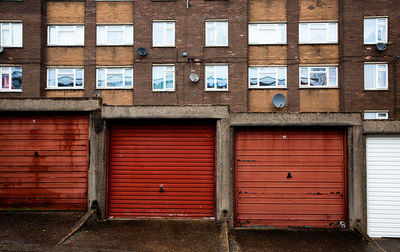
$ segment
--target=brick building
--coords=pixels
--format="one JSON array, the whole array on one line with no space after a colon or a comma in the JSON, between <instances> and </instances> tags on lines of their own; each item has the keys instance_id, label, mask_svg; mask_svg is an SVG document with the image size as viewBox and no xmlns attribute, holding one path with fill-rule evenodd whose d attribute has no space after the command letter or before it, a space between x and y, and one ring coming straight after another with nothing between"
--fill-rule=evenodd
<instances>
[{"instance_id":1,"label":"brick building","mask_svg":"<svg viewBox=\"0 0 400 252\"><path fill-rule=\"evenodd\" d=\"M386 223L384 214L400 220L396 187L400 180L399 171L392 167L398 165L400 122L397 85L399 73L399 4L394 0L367 1L345 0L219 0L164 0L112 1L100 0L72 1L0 0L1 47L0 60L1 78L0 101L0 157L3 161L0 167L0 209L83 210L97 203L104 218L121 217L213 218L228 221L231 226L262 227L292 227L359 228L374 236L400 236L400 230ZM286 102L274 107L273 99L278 93L284 96ZM395 189L389 196L384 193L389 183Z\"/></svg>"}]
</instances>

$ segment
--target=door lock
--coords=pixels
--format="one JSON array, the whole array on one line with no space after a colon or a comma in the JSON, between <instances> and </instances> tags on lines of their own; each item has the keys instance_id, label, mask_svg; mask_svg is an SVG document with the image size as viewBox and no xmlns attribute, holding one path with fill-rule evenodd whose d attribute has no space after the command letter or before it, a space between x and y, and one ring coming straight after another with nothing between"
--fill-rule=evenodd
<instances>
[{"instance_id":1,"label":"door lock","mask_svg":"<svg viewBox=\"0 0 400 252\"><path fill-rule=\"evenodd\" d=\"M164 190L163 185L161 183L159 190L161 192L165 191Z\"/></svg>"},{"instance_id":2,"label":"door lock","mask_svg":"<svg viewBox=\"0 0 400 252\"><path fill-rule=\"evenodd\" d=\"M288 172L287 177L288 179L292 178L291 172Z\"/></svg>"}]
</instances>

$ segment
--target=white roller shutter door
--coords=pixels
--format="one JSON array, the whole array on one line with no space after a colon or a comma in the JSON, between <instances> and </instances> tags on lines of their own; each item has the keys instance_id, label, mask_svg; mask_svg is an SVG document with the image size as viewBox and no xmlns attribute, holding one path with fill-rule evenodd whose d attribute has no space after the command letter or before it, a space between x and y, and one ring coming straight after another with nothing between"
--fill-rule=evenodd
<instances>
[{"instance_id":1,"label":"white roller shutter door","mask_svg":"<svg viewBox=\"0 0 400 252\"><path fill-rule=\"evenodd\" d=\"M368 235L372 237L400 237L400 137L387 136L383 137L372 137L367 137L367 153L366 157L367 161L367 227Z\"/></svg>"}]
</instances>

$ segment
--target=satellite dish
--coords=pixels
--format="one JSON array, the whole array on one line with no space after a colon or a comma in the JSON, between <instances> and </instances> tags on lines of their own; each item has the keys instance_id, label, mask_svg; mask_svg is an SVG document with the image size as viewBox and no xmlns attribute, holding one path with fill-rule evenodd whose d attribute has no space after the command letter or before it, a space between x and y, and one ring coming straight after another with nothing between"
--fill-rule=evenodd
<instances>
[{"instance_id":1,"label":"satellite dish","mask_svg":"<svg viewBox=\"0 0 400 252\"><path fill-rule=\"evenodd\" d=\"M147 55L147 50L145 48L141 48L141 47L136 50L136 51L139 56L143 57Z\"/></svg>"},{"instance_id":2,"label":"satellite dish","mask_svg":"<svg viewBox=\"0 0 400 252\"><path fill-rule=\"evenodd\" d=\"M276 108L280 109L284 107L286 103L286 98L283 94L277 93L279 94L274 95L273 99L273 103Z\"/></svg>"},{"instance_id":3,"label":"satellite dish","mask_svg":"<svg viewBox=\"0 0 400 252\"><path fill-rule=\"evenodd\" d=\"M0 53L2 53L4 49L3 47L0 47Z\"/></svg>"},{"instance_id":4,"label":"satellite dish","mask_svg":"<svg viewBox=\"0 0 400 252\"><path fill-rule=\"evenodd\" d=\"M199 76L195 73L191 73L189 77L191 81L195 83L199 81Z\"/></svg>"},{"instance_id":5,"label":"satellite dish","mask_svg":"<svg viewBox=\"0 0 400 252\"><path fill-rule=\"evenodd\" d=\"M386 50L386 46L387 48L386 44L382 43L378 43L377 45L376 43L376 49L381 52Z\"/></svg>"}]
</instances>

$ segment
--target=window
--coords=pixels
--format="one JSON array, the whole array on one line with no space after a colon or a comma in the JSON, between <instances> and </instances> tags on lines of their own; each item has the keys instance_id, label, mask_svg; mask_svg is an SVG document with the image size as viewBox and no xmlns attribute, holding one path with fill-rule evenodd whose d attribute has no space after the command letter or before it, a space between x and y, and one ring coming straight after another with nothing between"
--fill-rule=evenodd
<instances>
[{"instance_id":1,"label":"window","mask_svg":"<svg viewBox=\"0 0 400 252\"><path fill-rule=\"evenodd\" d=\"M153 65L152 75L152 79L153 91L175 91L175 67L172 65Z\"/></svg>"},{"instance_id":2,"label":"window","mask_svg":"<svg viewBox=\"0 0 400 252\"><path fill-rule=\"evenodd\" d=\"M0 67L0 77L1 75L0 82L0 90L1 92L14 91L21 91L22 89L22 67Z\"/></svg>"},{"instance_id":3,"label":"window","mask_svg":"<svg viewBox=\"0 0 400 252\"><path fill-rule=\"evenodd\" d=\"M133 25L98 25L97 28L97 45L133 45Z\"/></svg>"},{"instance_id":4,"label":"window","mask_svg":"<svg viewBox=\"0 0 400 252\"><path fill-rule=\"evenodd\" d=\"M249 88L285 88L286 86L286 67L249 67Z\"/></svg>"},{"instance_id":5,"label":"window","mask_svg":"<svg viewBox=\"0 0 400 252\"><path fill-rule=\"evenodd\" d=\"M206 24L206 46L228 46L228 22L226 21L207 21Z\"/></svg>"},{"instance_id":6,"label":"window","mask_svg":"<svg viewBox=\"0 0 400 252\"><path fill-rule=\"evenodd\" d=\"M365 112L364 115L364 120L384 120L388 119L388 112Z\"/></svg>"},{"instance_id":7,"label":"window","mask_svg":"<svg viewBox=\"0 0 400 252\"><path fill-rule=\"evenodd\" d=\"M205 74L206 83L206 90L209 91L227 91L228 89L228 65L209 65L205 67L206 75Z\"/></svg>"},{"instance_id":8,"label":"window","mask_svg":"<svg viewBox=\"0 0 400 252\"><path fill-rule=\"evenodd\" d=\"M76 68L78 69L71 68L71 69L64 68L60 69L51 68L47 69L47 88L50 89L82 89L84 85L84 82L83 69Z\"/></svg>"},{"instance_id":9,"label":"window","mask_svg":"<svg viewBox=\"0 0 400 252\"><path fill-rule=\"evenodd\" d=\"M286 24L249 24L248 26L249 34L248 43L251 44L286 44Z\"/></svg>"},{"instance_id":10,"label":"window","mask_svg":"<svg viewBox=\"0 0 400 252\"><path fill-rule=\"evenodd\" d=\"M388 89L388 65L386 64L372 64L366 63L364 66L364 88L367 90L386 89L384 90Z\"/></svg>"},{"instance_id":11,"label":"window","mask_svg":"<svg viewBox=\"0 0 400 252\"><path fill-rule=\"evenodd\" d=\"M51 46L83 46L84 44L84 26L82 25L67 25L63 26L51 25L53 26L48 26L48 45Z\"/></svg>"},{"instance_id":12,"label":"window","mask_svg":"<svg viewBox=\"0 0 400 252\"><path fill-rule=\"evenodd\" d=\"M338 24L336 23L300 23L299 26L299 42L302 43L338 43Z\"/></svg>"},{"instance_id":13,"label":"window","mask_svg":"<svg viewBox=\"0 0 400 252\"><path fill-rule=\"evenodd\" d=\"M175 23L174 21L162 22L157 21L153 22L153 46L156 47L164 47L162 46L169 47L174 47L175 45Z\"/></svg>"},{"instance_id":14,"label":"window","mask_svg":"<svg viewBox=\"0 0 400 252\"><path fill-rule=\"evenodd\" d=\"M96 87L99 89L129 89L133 88L133 68L97 68L96 72L97 76L97 83Z\"/></svg>"},{"instance_id":15,"label":"window","mask_svg":"<svg viewBox=\"0 0 400 252\"><path fill-rule=\"evenodd\" d=\"M387 43L388 31L387 27L388 23L388 19L386 18L365 18L364 21L364 44L372 44L383 43Z\"/></svg>"},{"instance_id":16,"label":"window","mask_svg":"<svg viewBox=\"0 0 400 252\"><path fill-rule=\"evenodd\" d=\"M0 23L1 35L0 33L1 41L1 47L22 47L23 35L23 30L22 23Z\"/></svg>"},{"instance_id":17,"label":"window","mask_svg":"<svg viewBox=\"0 0 400 252\"><path fill-rule=\"evenodd\" d=\"M336 87L338 86L337 67L312 66L314 67L300 67L300 87Z\"/></svg>"}]
</instances>

